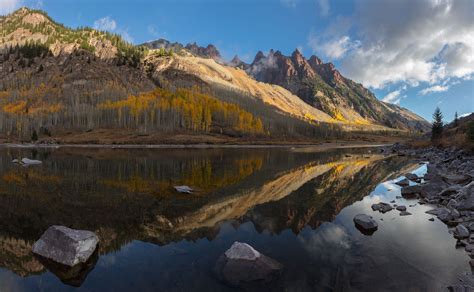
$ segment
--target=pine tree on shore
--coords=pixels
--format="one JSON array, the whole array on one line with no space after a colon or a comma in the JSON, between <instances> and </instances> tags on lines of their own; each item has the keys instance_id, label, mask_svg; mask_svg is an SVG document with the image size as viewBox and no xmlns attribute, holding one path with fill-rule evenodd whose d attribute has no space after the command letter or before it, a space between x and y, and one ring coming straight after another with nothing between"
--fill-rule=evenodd
<instances>
[{"instance_id":1,"label":"pine tree on shore","mask_svg":"<svg viewBox=\"0 0 474 292\"><path fill-rule=\"evenodd\" d=\"M441 111L438 106L435 110L435 111L433 114L432 133L431 140L434 141L439 139L440 138L441 138L443 130L443 120L442 122L443 116Z\"/></svg>"},{"instance_id":2,"label":"pine tree on shore","mask_svg":"<svg viewBox=\"0 0 474 292\"><path fill-rule=\"evenodd\" d=\"M454 119L453 123L455 127L458 126L458 114L456 110L454 117Z\"/></svg>"}]
</instances>

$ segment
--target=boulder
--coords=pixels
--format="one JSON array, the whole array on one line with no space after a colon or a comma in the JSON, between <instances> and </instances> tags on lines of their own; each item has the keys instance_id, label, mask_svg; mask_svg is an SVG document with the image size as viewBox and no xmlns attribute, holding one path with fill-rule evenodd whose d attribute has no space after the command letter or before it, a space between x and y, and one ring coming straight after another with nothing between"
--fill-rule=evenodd
<instances>
[{"instance_id":1,"label":"boulder","mask_svg":"<svg viewBox=\"0 0 474 292\"><path fill-rule=\"evenodd\" d=\"M283 267L280 263L262 254L246 243L234 242L232 246L223 254L219 258L215 266L214 271L219 279L233 286L241 287L252 282L268 282L276 279L281 274Z\"/></svg>"},{"instance_id":2,"label":"boulder","mask_svg":"<svg viewBox=\"0 0 474 292\"><path fill-rule=\"evenodd\" d=\"M392 210L394 208L391 205L383 202L376 204L374 204L371 206L372 210L382 212L380 213L385 213Z\"/></svg>"},{"instance_id":3,"label":"boulder","mask_svg":"<svg viewBox=\"0 0 474 292\"><path fill-rule=\"evenodd\" d=\"M451 212L449 209L442 207L438 208L436 208L425 212L425 213L437 216L441 221L446 222L452 219Z\"/></svg>"},{"instance_id":4,"label":"boulder","mask_svg":"<svg viewBox=\"0 0 474 292\"><path fill-rule=\"evenodd\" d=\"M359 214L354 217L353 221L354 221L355 225L363 234L370 235L374 233L378 228L378 224L377 223L371 216L364 214Z\"/></svg>"},{"instance_id":5,"label":"boulder","mask_svg":"<svg viewBox=\"0 0 474 292\"><path fill-rule=\"evenodd\" d=\"M402 188L401 191L401 195L404 197L411 197L416 196L416 195L421 193L421 186L417 185L412 185L414 186L407 186Z\"/></svg>"},{"instance_id":6,"label":"boulder","mask_svg":"<svg viewBox=\"0 0 474 292\"><path fill-rule=\"evenodd\" d=\"M450 174L448 175L442 175L443 180L452 185L457 184L466 184L470 182L471 181L471 177L466 175L460 174Z\"/></svg>"},{"instance_id":7,"label":"boulder","mask_svg":"<svg viewBox=\"0 0 474 292\"><path fill-rule=\"evenodd\" d=\"M474 182L472 182L467 185L463 187L459 190L458 197L458 210L469 210L474 211Z\"/></svg>"},{"instance_id":8,"label":"boulder","mask_svg":"<svg viewBox=\"0 0 474 292\"><path fill-rule=\"evenodd\" d=\"M458 224L455 229L454 232L454 237L458 239L461 239L468 238L470 234L469 230L463 225L462 224Z\"/></svg>"},{"instance_id":9,"label":"boulder","mask_svg":"<svg viewBox=\"0 0 474 292\"><path fill-rule=\"evenodd\" d=\"M395 183L396 184L403 187L404 186L408 186L409 184L409 180L407 179L403 179Z\"/></svg>"},{"instance_id":10,"label":"boulder","mask_svg":"<svg viewBox=\"0 0 474 292\"><path fill-rule=\"evenodd\" d=\"M193 189L188 186L184 185L180 186L176 186L174 187L176 191L177 191L181 193L191 194L193 191Z\"/></svg>"},{"instance_id":11,"label":"boulder","mask_svg":"<svg viewBox=\"0 0 474 292\"><path fill-rule=\"evenodd\" d=\"M71 267L81 263L86 263L96 249L99 239L96 234L90 231L69 229L71 228L61 226L51 226L45 231L41 237L33 246L33 253L44 258L63 265Z\"/></svg>"}]
</instances>

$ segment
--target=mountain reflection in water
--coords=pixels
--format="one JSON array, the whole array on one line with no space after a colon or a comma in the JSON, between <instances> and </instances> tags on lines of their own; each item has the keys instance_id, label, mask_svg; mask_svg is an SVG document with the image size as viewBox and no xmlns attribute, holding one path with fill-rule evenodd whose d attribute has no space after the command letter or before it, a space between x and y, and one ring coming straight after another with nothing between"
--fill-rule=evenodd
<instances>
[{"instance_id":1,"label":"mountain reflection in water","mask_svg":"<svg viewBox=\"0 0 474 292\"><path fill-rule=\"evenodd\" d=\"M344 228L331 222L342 209L367 196L378 184L414 167L413 163L399 157L388 157L365 150L338 150L319 152L285 148L259 149L159 149L149 150L105 149L75 149L61 148L46 150L7 149L0 150L0 207L0 284L7 290L67 290L72 287L60 283L56 276L67 282L62 274L75 279L74 285L89 290L180 290L190 287L203 290L230 289L213 279L209 271L218 255L227 248L233 239L244 238L263 252L281 256L279 260L288 263L293 255L301 265L301 270L309 269L300 252L282 250L288 238L295 235L308 252L325 251L324 261L332 261L348 248L349 236ZM50 225L64 225L72 228L96 231L100 239L97 265L91 272L89 267L80 275L73 275L47 268L31 254L31 246ZM319 276L330 278L307 281L300 277L287 278L283 288L300 287L304 290L312 290L316 287L333 287L338 271L328 267L329 271ZM10 163L16 157L28 157L43 160L43 165L23 167ZM179 194L174 189L174 185L189 185L197 191L192 194ZM263 241L267 242L264 247L258 244Z\"/></svg>"}]
</instances>

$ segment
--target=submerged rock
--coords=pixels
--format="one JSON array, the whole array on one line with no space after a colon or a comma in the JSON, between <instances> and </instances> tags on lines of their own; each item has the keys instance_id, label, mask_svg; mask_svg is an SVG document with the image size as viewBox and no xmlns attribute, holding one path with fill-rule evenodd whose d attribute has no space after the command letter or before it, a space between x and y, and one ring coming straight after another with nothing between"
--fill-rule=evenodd
<instances>
[{"instance_id":1,"label":"submerged rock","mask_svg":"<svg viewBox=\"0 0 474 292\"><path fill-rule=\"evenodd\" d=\"M233 286L241 287L253 282L268 282L276 279L280 274L283 268L281 264L274 260L262 254L246 243L234 242L232 246L219 258L215 266L214 271L219 279Z\"/></svg>"},{"instance_id":2,"label":"submerged rock","mask_svg":"<svg viewBox=\"0 0 474 292\"><path fill-rule=\"evenodd\" d=\"M52 261L71 267L81 263L86 263L96 249L99 240L96 234L90 231L72 229L62 226L50 226L41 237L33 246L33 253Z\"/></svg>"},{"instance_id":3,"label":"submerged rock","mask_svg":"<svg viewBox=\"0 0 474 292\"><path fill-rule=\"evenodd\" d=\"M370 235L374 233L378 228L378 224L371 216L364 214L359 214L354 217L353 221L354 221L355 225L363 234Z\"/></svg>"},{"instance_id":4,"label":"submerged rock","mask_svg":"<svg viewBox=\"0 0 474 292\"><path fill-rule=\"evenodd\" d=\"M193 191L193 189L188 186L184 185L182 186L176 186L174 187L176 191L181 192L179 193L184 193L191 194Z\"/></svg>"},{"instance_id":5,"label":"submerged rock","mask_svg":"<svg viewBox=\"0 0 474 292\"><path fill-rule=\"evenodd\" d=\"M400 216L404 216L413 215L409 212L405 211L401 211L400 214Z\"/></svg>"}]
</instances>

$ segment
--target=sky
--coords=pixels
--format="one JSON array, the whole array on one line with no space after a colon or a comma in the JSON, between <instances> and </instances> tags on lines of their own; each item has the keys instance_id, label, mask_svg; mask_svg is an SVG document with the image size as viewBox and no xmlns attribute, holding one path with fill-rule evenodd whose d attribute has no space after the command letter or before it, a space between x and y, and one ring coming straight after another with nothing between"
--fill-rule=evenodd
<instances>
[{"instance_id":1,"label":"sky","mask_svg":"<svg viewBox=\"0 0 474 292\"><path fill-rule=\"evenodd\" d=\"M474 111L474 1L470 0L227 0L24 0L0 0L0 14L6 14L22 6L45 10L53 19L70 27L88 26L121 34L125 39L136 44L160 38L186 43L196 42L201 45L213 44L218 48L225 59L229 60L236 54L245 61L251 62L258 51L279 50L288 56L297 48L307 57L315 54L325 62L333 62L343 75L361 83L375 93L379 99L408 108L428 120L437 106L441 108L447 122L453 119L455 111L460 115Z\"/></svg>"}]
</instances>

